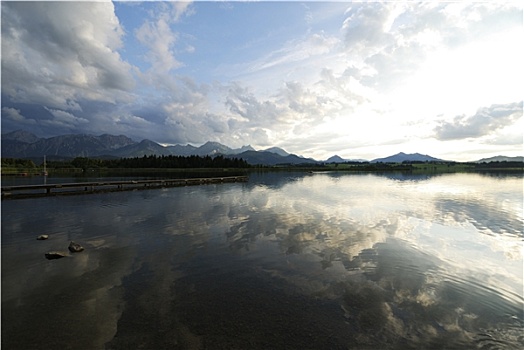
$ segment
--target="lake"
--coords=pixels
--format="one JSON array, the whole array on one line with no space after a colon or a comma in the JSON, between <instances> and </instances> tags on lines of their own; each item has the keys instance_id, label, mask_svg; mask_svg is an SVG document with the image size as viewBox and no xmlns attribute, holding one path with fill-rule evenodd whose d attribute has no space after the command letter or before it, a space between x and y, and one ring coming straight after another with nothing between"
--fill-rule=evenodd
<instances>
[{"instance_id":1,"label":"lake","mask_svg":"<svg viewBox=\"0 0 524 350\"><path fill-rule=\"evenodd\" d=\"M7 349L402 349L443 348L519 349L524 347L523 250L523 175L450 174L427 176L327 173L252 173L247 183L219 184L151 190L2 201L2 346ZM67 251L70 240L81 244L86 250L55 260L47 260L43 254L52 250ZM39 234L49 234L49 240L36 241Z\"/></svg>"}]
</instances>

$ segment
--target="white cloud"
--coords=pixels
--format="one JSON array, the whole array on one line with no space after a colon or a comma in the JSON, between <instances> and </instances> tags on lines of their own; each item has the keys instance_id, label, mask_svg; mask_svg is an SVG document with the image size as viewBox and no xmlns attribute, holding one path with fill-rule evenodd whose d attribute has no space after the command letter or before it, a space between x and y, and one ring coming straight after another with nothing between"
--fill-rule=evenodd
<instances>
[{"instance_id":1,"label":"white cloud","mask_svg":"<svg viewBox=\"0 0 524 350\"><path fill-rule=\"evenodd\" d=\"M485 52L464 56L464 51L452 58L457 59L463 57L471 65L463 65L461 60L461 67L468 68L473 64L477 73L482 66L492 68L492 64L486 66L487 60L483 59L488 53L491 59L512 61L510 67L515 68L512 58L495 57L495 53L508 50L509 46L500 45L497 49L490 47L505 36L499 34L513 28L519 28L520 34L510 36L511 45L518 46L516 39L521 36L522 16L518 7L511 7L506 4L484 3L432 3L370 3L354 5L347 13L347 18L342 27L345 37L345 43L348 56L367 66L371 74L366 75L361 82L384 92L395 89L420 68L436 54L446 54L462 46L478 43L477 51L483 48ZM440 63L440 68L436 74L440 74L447 66L453 69L455 65L448 61L444 63L434 58L433 62ZM486 39L496 34L495 42L486 42ZM466 80L461 74L456 79ZM479 59L485 64L475 64ZM450 78L453 73L445 76Z\"/></svg>"},{"instance_id":2,"label":"white cloud","mask_svg":"<svg viewBox=\"0 0 524 350\"><path fill-rule=\"evenodd\" d=\"M139 127L145 128L154 126L155 125L142 117L130 114L125 114L119 116L115 118L115 123L118 124L125 125L132 128Z\"/></svg>"},{"instance_id":3,"label":"white cloud","mask_svg":"<svg viewBox=\"0 0 524 350\"><path fill-rule=\"evenodd\" d=\"M413 143L408 149L420 144L420 137L432 137L432 120L439 113L459 110L464 104L451 98L458 93L446 94L439 100L437 96L459 84L462 91L478 84L473 77L489 62L483 58L480 63L467 63L475 60L474 55L465 56L463 51L452 52L453 45L468 44L474 54L480 53L475 47L485 51L487 30L481 25L483 21L492 21L509 28L513 25L504 24L504 19L514 15L515 8L488 4L455 6L447 3L378 3L352 4L341 27L344 47L338 38L323 33L311 34L303 41L289 41L285 46L239 68L238 85L253 87L250 92L236 90L235 97L229 93L226 102L231 112L243 118L245 126L262 126L270 129L275 142L284 138L287 144L299 143L303 149L308 149L316 134L338 141L343 149L356 140L368 148L373 143L382 145L403 140ZM508 54L500 66L508 73L517 67L517 60L506 50ZM493 69L493 57L488 72L483 72L488 80L498 75ZM465 101L471 106L478 105L480 98L468 97ZM500 49L506 49L517 36L513 35ZM503 36L496 36L487 43L489 47ZM498 88L493 83L483 96ZM439 105L448 107L443 110L433 108ZM453 75L460 80L460 84L453 80ZM434 63L442 68L436 71ZM442 57L448 64L441 63ZM324 141L323 146L331 143ZM464 74L469 68L470 74Z\"/></svg>"},{"instance_id":4,"label":"white cloud","mask_svg":"<svg viewBox=\"0 0 524 350\"><path fill-rule=\"evenodd\" d=\"M177 1L171 3L172 9L173 9L173 13L174 21L179 21L182 16L189 16L193 14L194 14L194 12L191 6L192 2L193 1Z\"/></svg>"},{"instance_id":5,"label":"white cloud","mask_svg":"<svg viewBox=\"0 0 524 350\"><path fill-rule=\"evenodd\" d=\"M452 122L445 121L440 123L434 130L436 138L440 140L447 140L471 138L477 138L489 135L494 134L501 129L512 125L522 118L523 109L522 102L500 105L494 105L479 109L475 115L469 117L464 115L455 117Z\"/></svg>"},{"instance_id":6,"label":"white cloud","mask_svg":"<svg viewBox=\"0 0 524 350\"><path fill-rule=\"evenodd\" d=\"M194 12L191 5L192 1L184 2L177 1L168 3L155 3L155 8L150 11L151 18L145 20L141 26L135 30L134 34L140 44L147 48L147 52L143 58L151 64L151 67L147 74L153 76L149 79L154 81L162 78L166 78L166 74L185 65L176 57L177 48L180 34L174 30L174 26L185 16L191 16ZM192 53L196 50L192 45L186 45L181 51Z\"/></svg>"},{"instance_id":7,"label":"white cloud","mask_svg":"<svg viewBox=\"0 0 524 350\"><path fill-rule=\"evenodd\" d=\"M139 42L149 49L145 59L152 64L151 70L157 74L165 74L174 69L181 67L182 63L177 60L174 55L174 46L177 40L177 34L173 32L170 26L170 19L168 14L164 13L154 20L152 21L146 21L141 27L137 29L135 34Z\"/></svg>"},{"instance_id":8,"label":"white cloud","mask_svg":"<svg viewBox=\"0 0 524 350\"><path fill-rule=\"evenodd\" d=\"M215 74L224 76L231 81L239 81L244 85L256 90L257 94L261 97L266 97L272 94L288 81L297 81L308 84L313 84L318 78L319 73L326 65L331 66L336 57L336 52L341 39L322 31L309 33L300 38L294 38L287 41L282 45L262 54L256 59L233 64L220 64L217 68Z\"/></svg>"},{"instance_id":9,"label":"white cloud","mask_svg":"<svg viewBox=\"0 0 524 350\"><path fill-rule=\"evenodd\" d=\"M79 117L77 117L71 113L64 111L55 109L51 109L46 107L45 109L54 117L51 119L45 120L43 123L57 127L69 129L73 129L80 124L86 124L90 122L87 119Z\"/></svg>"},{"instance_id":10,"label":"white cloud","mask_svg":"<svg viewBox=\"0 0 524 350\"><path fill-rule=\"evenodd\" d=\"M258 146L286 145L292 152L325 159L334 153L359 158L374 158L392 152L413 150L431 154L434 148L452 155L451 146L473 152L475 148L517 143L519 134L509 129L523 118L503 118L482 123L480 115L471 119L455 116L474 115L479 106L502 105L521 100L522 62L522 7L516 3L380 2L296 5L301 23L277 23L278 31L257 24L246 34L224 39L223 44L210 46L218 53L209 57L210 48L203 46L202 29L193 24L218 20L205 11L221 7L213 4L184 2L148 3L117 9L118 15L127 15L135 7L148 15L117 19L113 3L3 2L2 9L2 92L12 104L2 111L6 121L31 123L50 116L32 116L24 104L53 111L55 121L68 128L75 124L79 131L124 132L138 138L142 136L164 143L202 143L208 140L220 141L234 147L249 143ZM234 20L241 6L231 6L227 13L232 23L209 23L210 29L243 30ZM271 40L277 31L281 35L274 45ZM437 140L456 137L440 146ZM469 131L459 130L461 124L468 126ZM459 143L469 133L468 143ZM121 23L129 29L126 36Z\"/></svg>"},{"instance_id":11,"label":"white cloud","mask_svg":"<svg viewBox=\"0 0 524 350\"><path fill-rule=\"evenodd\" d=\"M7 107L3 107L2 110L3 114L3 118L7 118L14 122L18 122L24 124L35 124L36 120L27 118L22 115L20 110L18 109Z\"/></svg>"},{"instance_id":12,"label":"white cloud","mask_svg":"<svg viewBox=\"0 0 524 350\"><path fill-rule=\"evenodd\" d=\"M275 51L271 52L265 56L253 62L248 64L250 73L268 69L277 66L283 66L309 60L313 57L322 55L330 52L340 42L337 38L325 36L325 33L314 33L302 40L294 40L288 43L283 47Z\"/></svg>"},{"instance_id":13,"label":"white cloud","mask_svg":"<svg viewBox=\"0 0 524 350\"><path fill-rule=\"evenodd\" d=\"M112 3L84 3L62 2L58 3L40 2L33 3L23 2L4 2L2 8L2 91L14 101L25 103L36 103L55 108L79 110L79 103L83 100L97 100L115 102L129 99L128 91L133 88L134 82L131 72L131 66L122 60L117 50L122 46L121 36L123 35L118 19L115 15Z\"/></svg>"}]
</instances>

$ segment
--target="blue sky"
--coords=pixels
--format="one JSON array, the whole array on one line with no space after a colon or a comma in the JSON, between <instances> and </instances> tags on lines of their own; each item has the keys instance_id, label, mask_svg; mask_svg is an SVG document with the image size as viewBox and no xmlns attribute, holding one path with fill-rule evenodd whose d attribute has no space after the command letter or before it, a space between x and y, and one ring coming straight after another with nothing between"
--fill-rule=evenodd
<instances>
[{"instance_id":1,"label":"blue sky","mask_svg":"<svg viewBox=\"0 0 524 350\"><path fill-rule=\"evenodd\" d=\"M200 2L156 2L2 2L2 133L23 129L42 137L76 133L127 135L138 141L146 138L164 144L201 144L207 141L217 141L232 147L250 144L258 150L278 146L290 152L317 159L325 159L335 154L347 158L373 159L399 152L419 152L445 159L464 161L502 154L510 156L522 155L522 91L524 51L523 8L519 1L449 2Z\"/></svg>"}]
</instances>

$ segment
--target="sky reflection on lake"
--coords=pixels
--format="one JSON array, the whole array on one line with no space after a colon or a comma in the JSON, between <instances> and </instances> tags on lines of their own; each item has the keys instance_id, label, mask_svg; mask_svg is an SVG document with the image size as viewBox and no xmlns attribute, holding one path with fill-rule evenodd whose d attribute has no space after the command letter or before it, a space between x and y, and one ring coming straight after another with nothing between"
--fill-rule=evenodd
<instances>
[{"instance_id":1,"label":"sky reflection on lake","mask_svg":"<svg viewBox=\"0 0 524 350\"><path fill-rule=\"evenodd\" d=\"M2 202L2 345L11 348L125 348L142 346L148 348L419 348L482 347L519 348L523 346L522 177L498 177L473 174L457 174L428 177L328 174L270 173L252 174L248 184L228 184ZM66 250L70 239L81 243L87 250L60 260L45 261L44 251ZM50 234L49 241L36 241L37 234Z\"/></svg>"}]
</instances>

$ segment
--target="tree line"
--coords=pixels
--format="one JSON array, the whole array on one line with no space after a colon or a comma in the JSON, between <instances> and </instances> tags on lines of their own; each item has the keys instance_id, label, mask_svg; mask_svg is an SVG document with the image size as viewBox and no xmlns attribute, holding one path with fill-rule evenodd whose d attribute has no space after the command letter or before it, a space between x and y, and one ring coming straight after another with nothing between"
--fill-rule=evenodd
<instances>
[{"instance_id":1,"label":"tree line","mask_svg":"<svg viewBox=\"0 0 524 350\"><path fill-rule=\"evenodd\" d=\"M483 163L478 163L474 165L476 169L500 169L509 168L518 169L518 168L522 169L524 166L524 162L520 161L491 161L493 162Z\"/></svg>"},{"instance_id":2,"label":"tree line","mask_svg":"<svg viewBox=\"0 0 524 350\"><path fill-rule=\"evenodd\" d=\"M247 168L251 166L245 160L237 158L229 158L219 155L214 157L208 156L186 156L164 155L160 156L154 155L145 155L142 157L111 159L104 159L81 157L77 157L70 161L48 161L46 165L50 168L80 168L84 169L91 168Z\"/></svg>"},{"instance_id":3,"label":"tree line","mask_svg":"<svg viewBox=\"0 0 524 350\"><path fill-rule=\"evenodd\" d=\"M11 158L2 158L1 161L1 166L3 167L24 168L36 168L36 167L35 163L31 160L27 159Z\"/></svg>"}]
</instances>

